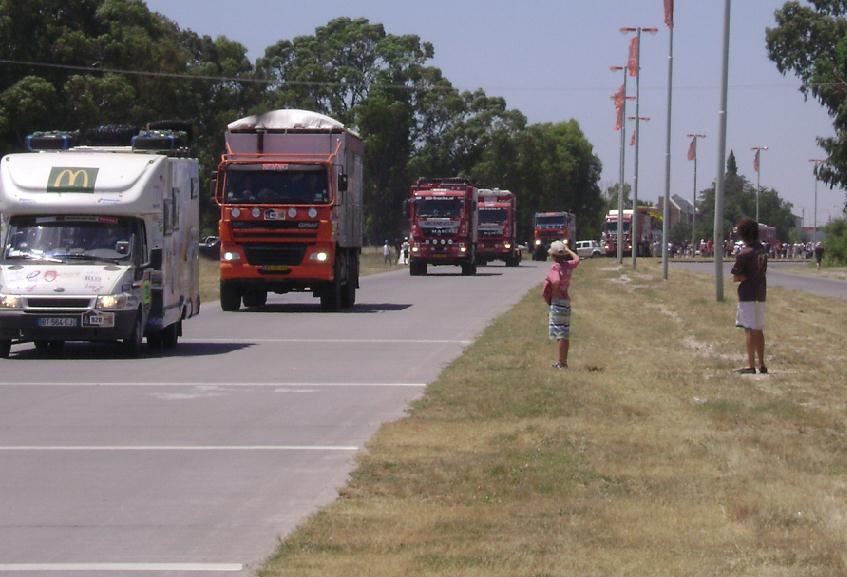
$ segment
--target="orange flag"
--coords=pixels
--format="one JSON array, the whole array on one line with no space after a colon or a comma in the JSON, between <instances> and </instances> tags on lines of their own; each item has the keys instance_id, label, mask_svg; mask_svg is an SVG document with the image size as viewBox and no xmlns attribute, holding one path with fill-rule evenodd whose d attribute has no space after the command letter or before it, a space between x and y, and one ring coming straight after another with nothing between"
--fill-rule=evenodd
<instances>
[{"instance_id":1,"label":"orange flag","mask_svg":"<svg viewBox=\"0 0 847 577\"><path fill-rule=\"evenodd\" d=\"M696 136L694 139L693 137L689 148L687 157L689 161L695 160L696 156L696 140L697 142Z\"/></svg>"},{"instance_id":2,"label":"orange flag","mask_svg":"<svg viewBox=\"0 0 847 577\"><path fill-rule=\"evenodd\" d=\"M673 22L674 8L674 0L664 0L664 20L666 24L670 28L672 28L674 24Z\"/></svg>"},{"instance_id":3,"label":"orange flag","mask_svg":"<svg viewBox=\"0 0 847 577\"><path fill-rule=\"evenodd\" d=\"M753 167L754 171L758 173L760 168L759 163L760 151L758 148L755 153L753 164Z\"/></svg>"},{"instance_id":4,"label":"orange flag","mask_svg":"<svg viewBox=\"0 0 847 577\"><path fill-rule=\"evenodd\" d=\"M634 130L631 138L630 145L633 146L637 143L637 130Z\"/></svg>"},{"instance_id":5,"label":"orange flag","mask_svg":"<svg viewBox=\"0 0 847 577\"><path fill-rule=\"evenodd\" d=\"M638 37L636 36L632 38L629 50L628 69L630 76L636 76L638 72L638 56L639 48Z\"/></svg>"},{"instance_id":6,"label":"orange flag","mask_svg":"<svg viewBox=\"0 0 847 577\"><path fill-rule=\"evenodd\" d=\"M616 112L616 122L615 131L620 131L623 123L623 105L625 100L624 85L622 84L613 96Z\"/></svg>"}]
</instances>

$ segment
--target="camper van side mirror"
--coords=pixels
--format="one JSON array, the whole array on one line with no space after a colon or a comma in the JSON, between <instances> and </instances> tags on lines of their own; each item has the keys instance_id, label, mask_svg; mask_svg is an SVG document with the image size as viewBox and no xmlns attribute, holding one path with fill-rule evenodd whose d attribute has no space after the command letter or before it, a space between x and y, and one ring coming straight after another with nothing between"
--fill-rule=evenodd
<instances>
[{"instance_id":1,"label":"camper van side mirror","mask_svg":"<svg viewBox=\"0 0 847 577\"><path fill-rule=\"evenodd\" d=\"M150 251L150 267L156 270L160 270L162 267L162 248L155 248Z\"/></svg>"},{"instance_id":2,"label":"camper van side mirror","mask_svg":"<svg viewBox=\"0 0 847 577\"><path fill-rule=\"evenodd\" d=\"M340 192L346 192L348 188L348 178L346 174L340 173L338 175L337 190Z\"/></svg>"}]
</instances>

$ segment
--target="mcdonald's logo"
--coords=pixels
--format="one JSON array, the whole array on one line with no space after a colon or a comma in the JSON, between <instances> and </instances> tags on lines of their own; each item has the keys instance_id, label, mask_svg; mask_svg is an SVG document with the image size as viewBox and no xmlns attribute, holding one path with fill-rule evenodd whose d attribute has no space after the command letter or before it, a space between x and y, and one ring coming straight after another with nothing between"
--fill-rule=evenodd
<instances>
[{"instance_id":1,"label":"mcdonald's logo","mask_svg":"<svg viewBox=\"0 0 847 577\"><path fill-rule=\"evenodd\" d=\"M48 177L47 192L72 192L93 193L96 180L100 168L78 167L53 167Z\"/></svg>"}]
</instances>

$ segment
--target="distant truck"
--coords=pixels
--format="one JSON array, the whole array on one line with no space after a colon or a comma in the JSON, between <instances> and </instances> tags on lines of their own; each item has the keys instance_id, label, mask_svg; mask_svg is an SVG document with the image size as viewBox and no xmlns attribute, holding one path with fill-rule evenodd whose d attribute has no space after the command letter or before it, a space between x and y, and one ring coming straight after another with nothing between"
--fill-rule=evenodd
<instances>
[{"instance_id":1,"label":"distant truck","mask_svg":"<svg viewBox=\"0 0 847 577\"><path fill-rule=\"evenodd\" d=\"M266 304L268 293L309 292L319 298L322 310L331 311L354 306L359 282L359 263L363 234L363 169L364 147L361 138L338 121L316 112L284 108L244 118L229 124L226 136L226 153L222 155L216 178L215 199L220 208L220 305L224 311L236 311L242 306L255 307Z\"/></svg>"},{"instance_id":2,"label":"distant truck","mask_svg":"<svg viewBox=\"0 0 847 577\"><path fill-rule=\"evenodd\" d=\"M29 153L9 154L0 163L0 207L4 223L3 251L0 257L0 357L9 357L11 343L33 341L38 350L60 350L67 341L120 341L127 354L137 354L145 335L149 345L174 347L182 331L182 321L199 314L199 177L197 160L179 157L188 153L181 134L165 131L144 131L122 146L71 146L71 139L66 133L37 133L28 138Z\"/></svg>"},{"instance_id":3,"label":"distant truck","mask_svg":"<svg viewBox=\"0 0 847 577\"><path fill-rule=\"evenodd\" d=\"M421 178L411 187L408 202L408 213L410 220L410 276L426 275L428 266L452 265L461 267L463 275L475 275L477 271L476 256L478 237L477 188L468 180L461 178Z\"/></svg>"},{"instance_id":4,"label":"distant truck","mask_svg":"<svg viewBox=\"0 0 847 577\"><path fill-rule=\"evenodd\" d=\"M651 254L654 239L660 239L660 233L647 207L640 207L636 213L638 238L635 244L637 248L637 256L647 256ZM611 210L607 212L602 235L602 242L606 256L617 256L617 250L618 210ZM623 209L623 255L631 255L633 243L632 234L632 222L634 211L630 209Z\"/></svg>"},{"instance_id":5,"label":"distant truck","mask_svg":"<svg viewBox=\"0 0 847 577\"><path fill-rule=\"evenodd\" d=\"M496 189L478 189L478 228L477 263L484 265L494 260L501 260L509 267L517 267L523 257L516 238L516 195L508 190Z\"/></svg>"},{"instance_id":6,"label":"distant truck","mask_svg":"<svg viewBox=\"0 0 847 577\"><path fill-rule=\"evenodd\" d=\"M555 240L567 241L572 248L577 237L576 230L576 217L574 213L563 211L557 212L536 212L533 219L533 261L545 261L550 246Z\"/></svg>"}]
</instances>

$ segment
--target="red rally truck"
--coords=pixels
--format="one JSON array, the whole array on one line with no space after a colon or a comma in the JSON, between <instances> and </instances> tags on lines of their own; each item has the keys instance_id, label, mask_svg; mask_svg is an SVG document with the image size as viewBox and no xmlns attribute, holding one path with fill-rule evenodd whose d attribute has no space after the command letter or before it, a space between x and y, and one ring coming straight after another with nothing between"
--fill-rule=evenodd
<instances>
[{"instance_id":1,"label":"red rally truck","mask_svg":"<svg viewBox=\"0 0 847 577\"><path fill-rule=\"evenodd\" d=\"M226 153L222 155L215 182L215 199L220 208L220 295L222 310L238 310L242 302L247 308L265 305L268 292L306 291L320 298L321 308L329 311L353 307L358 283L363 221L362 187L364 146L358 136L330 117L306 110L282 109L244 118L229 124L226 136Z\"/></svg>"},{"instance_id":2,"label":"red rally truck","mask_svg":"<svg viewBox=\"0 0 847 577\"><path fill-rule=\"evenodd\" d=\"M484 265L494 260L501 260L509 267L519 266L522 256L516 241L516 196L512 191L496 189L478 189L478 229L479 240L477 248L477 263Z\"/></svg>"},{"instance_id":3,"label":"red rally truck","mask_svg":"<svg viewBox=\"0 0 847 577\"><path fill-rule=\"evenodd\" d=\"M632 255L632 227L633 213L637 219L637 256L646 256L650 253L650 249L654 236L654 224L647 207L640 207L636 213L631 209L623 209L623 255ZM618 210L609 210L606 217L602 235L602 243L607 256L617 256L617 242Z\"/></svg>"},{"instance_id":4,"label":"red rally truck","mask_svg":"<svg viewBox=\"0 0 847 577\"><path fill-rule=\"evenodd\" d=\"M462 275L476 275L476 254L478 237L477 208L478 190L470 181L462 178L421 178L411 187L408 208L410 223L410 276L426 275L428 265L461 265Z\"/></svg>"},{"instance_id":5,"label":"red rally truck","mask_svg":"<svg viewBox=\"0 0 847 577\"><path fill-rule=\"evenodd\" d=\"M568 241L571 248L573 248L576 235L576 217L574 213L563 211L556 212L543 212L535 213L533 225L533 261L545 261L547 257L547 252L552 242L557 240Z\"/></svg>"}]
</instances>

